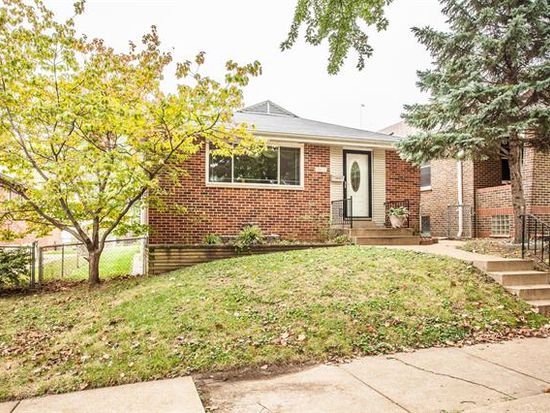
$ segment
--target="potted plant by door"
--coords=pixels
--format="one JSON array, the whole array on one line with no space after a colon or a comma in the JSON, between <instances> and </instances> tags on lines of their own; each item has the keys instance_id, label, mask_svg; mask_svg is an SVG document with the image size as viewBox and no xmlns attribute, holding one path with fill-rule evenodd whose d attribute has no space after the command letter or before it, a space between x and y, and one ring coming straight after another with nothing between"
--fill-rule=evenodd
<instances>
[{"instance_id":1,"label":"potted plant by door","mask_svg":"<svg viewBox=\"0 0 550 413\"><path fill-rule=\"evenodd\" d=\"M409 212L407 208L403 206L399 207L395 207L388 210L388 214L392 228L402 228L409 214Z\"/></svg>"}]
</instances>

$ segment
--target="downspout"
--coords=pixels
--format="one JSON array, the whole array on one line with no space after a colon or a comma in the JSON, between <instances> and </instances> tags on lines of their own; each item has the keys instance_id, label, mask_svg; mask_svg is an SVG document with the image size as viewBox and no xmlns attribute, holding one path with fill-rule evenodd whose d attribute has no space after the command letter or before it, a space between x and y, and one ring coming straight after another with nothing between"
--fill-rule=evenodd
<instances>
[{"instance_id":1,"label":"downspout","mask_svg":"<svg viewBox=\"0 0 550 413\"><path fill-rule=\"evenodd\" d=\"M463 164L461 160L457 161L457 189L458 211L458 229L457 238L461 238L463 234L464 219L463 216Z\"/></svg>"}]
</instances>

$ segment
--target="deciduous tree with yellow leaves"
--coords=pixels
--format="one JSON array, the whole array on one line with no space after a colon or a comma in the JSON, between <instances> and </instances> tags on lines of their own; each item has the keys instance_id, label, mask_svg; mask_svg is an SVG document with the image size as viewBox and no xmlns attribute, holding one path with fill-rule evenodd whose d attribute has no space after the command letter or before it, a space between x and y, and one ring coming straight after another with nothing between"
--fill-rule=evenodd
<instances>
[{"instance_id":1,"label":"deciduous tree with yellow leaves","mask_svg":"<svg viewBox=\"0 0 550 413\"><path fill-rule=\"evenodd\" d=\"M163 190L159 184L160 177L181 181L178 177L185 173L185 161L207 141L212 142L221 154L248 153L257 149L259 145L253 138L247 125L233 123L233 112L242 106L242 88L261 71L258 61L241 67L230 60L224 82L219 82L201 74L199 69L204 64L204 53L199 53L193 62L187 61L175 64L178 86L172 94L161 90L160 83L172 59L170 53L163 52L155 26L136 44L131 43L127 52L119 52L107 46L104 41L77 35L74 19L84 11L84 2L75 3L75 17L60 23L41 1L0 0L0 156L0 186L18 196L3 201L1 218L28 222L29 231L46 231L57 228L68 232L85 245L88 253L90 285L100 281L99 262L107 236L137 229L127 213L139 203L159 203Z\"/></svg>"}]
</instances>

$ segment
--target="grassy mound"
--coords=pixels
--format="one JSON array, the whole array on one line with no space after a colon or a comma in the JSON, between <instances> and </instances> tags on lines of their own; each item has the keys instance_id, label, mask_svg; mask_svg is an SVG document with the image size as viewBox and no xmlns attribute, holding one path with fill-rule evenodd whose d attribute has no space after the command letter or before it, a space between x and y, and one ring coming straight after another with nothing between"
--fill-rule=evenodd
<instances>
[{"instance_id":1,"label":"grassy mound","mask_svg":"<svg viewBox=\"0 0 550 413\"><path fill-rule=\"evenodd\" d=\"M398 250L348 246L245 257L199 265L163 276L110 281L91 291L81 286L58 292L0 298L1 329L0 334L0 400L175 376L200 371L217 371L244 367L317 361L360 354L370 354L430 346L486 333L499 333L518 327L539 328L547 319L528 311L527 305L514 299L499 286L486 281L470 267L454 260Z\"/></svg>"}]
</instances>

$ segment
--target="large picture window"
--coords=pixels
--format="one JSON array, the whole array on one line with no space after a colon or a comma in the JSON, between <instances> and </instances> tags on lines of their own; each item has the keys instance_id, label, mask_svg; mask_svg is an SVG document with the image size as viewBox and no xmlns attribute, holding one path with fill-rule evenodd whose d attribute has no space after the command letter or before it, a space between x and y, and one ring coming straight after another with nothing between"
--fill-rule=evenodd
<instances>
[{"instance_id":1,"label":"large picture window","mask_svg":"<svg viewBox=\"0 0 550 413\"><path fill-rule=\"evenodd\" d=\"M256 156L241 155L230 157L217 156L210 152L208 159L208 179L209 183L219 183L261 185L298 186L302 185L301 179L302 173L302 147L269 146L264 152Z\"/></svg>"}]
</instances>

